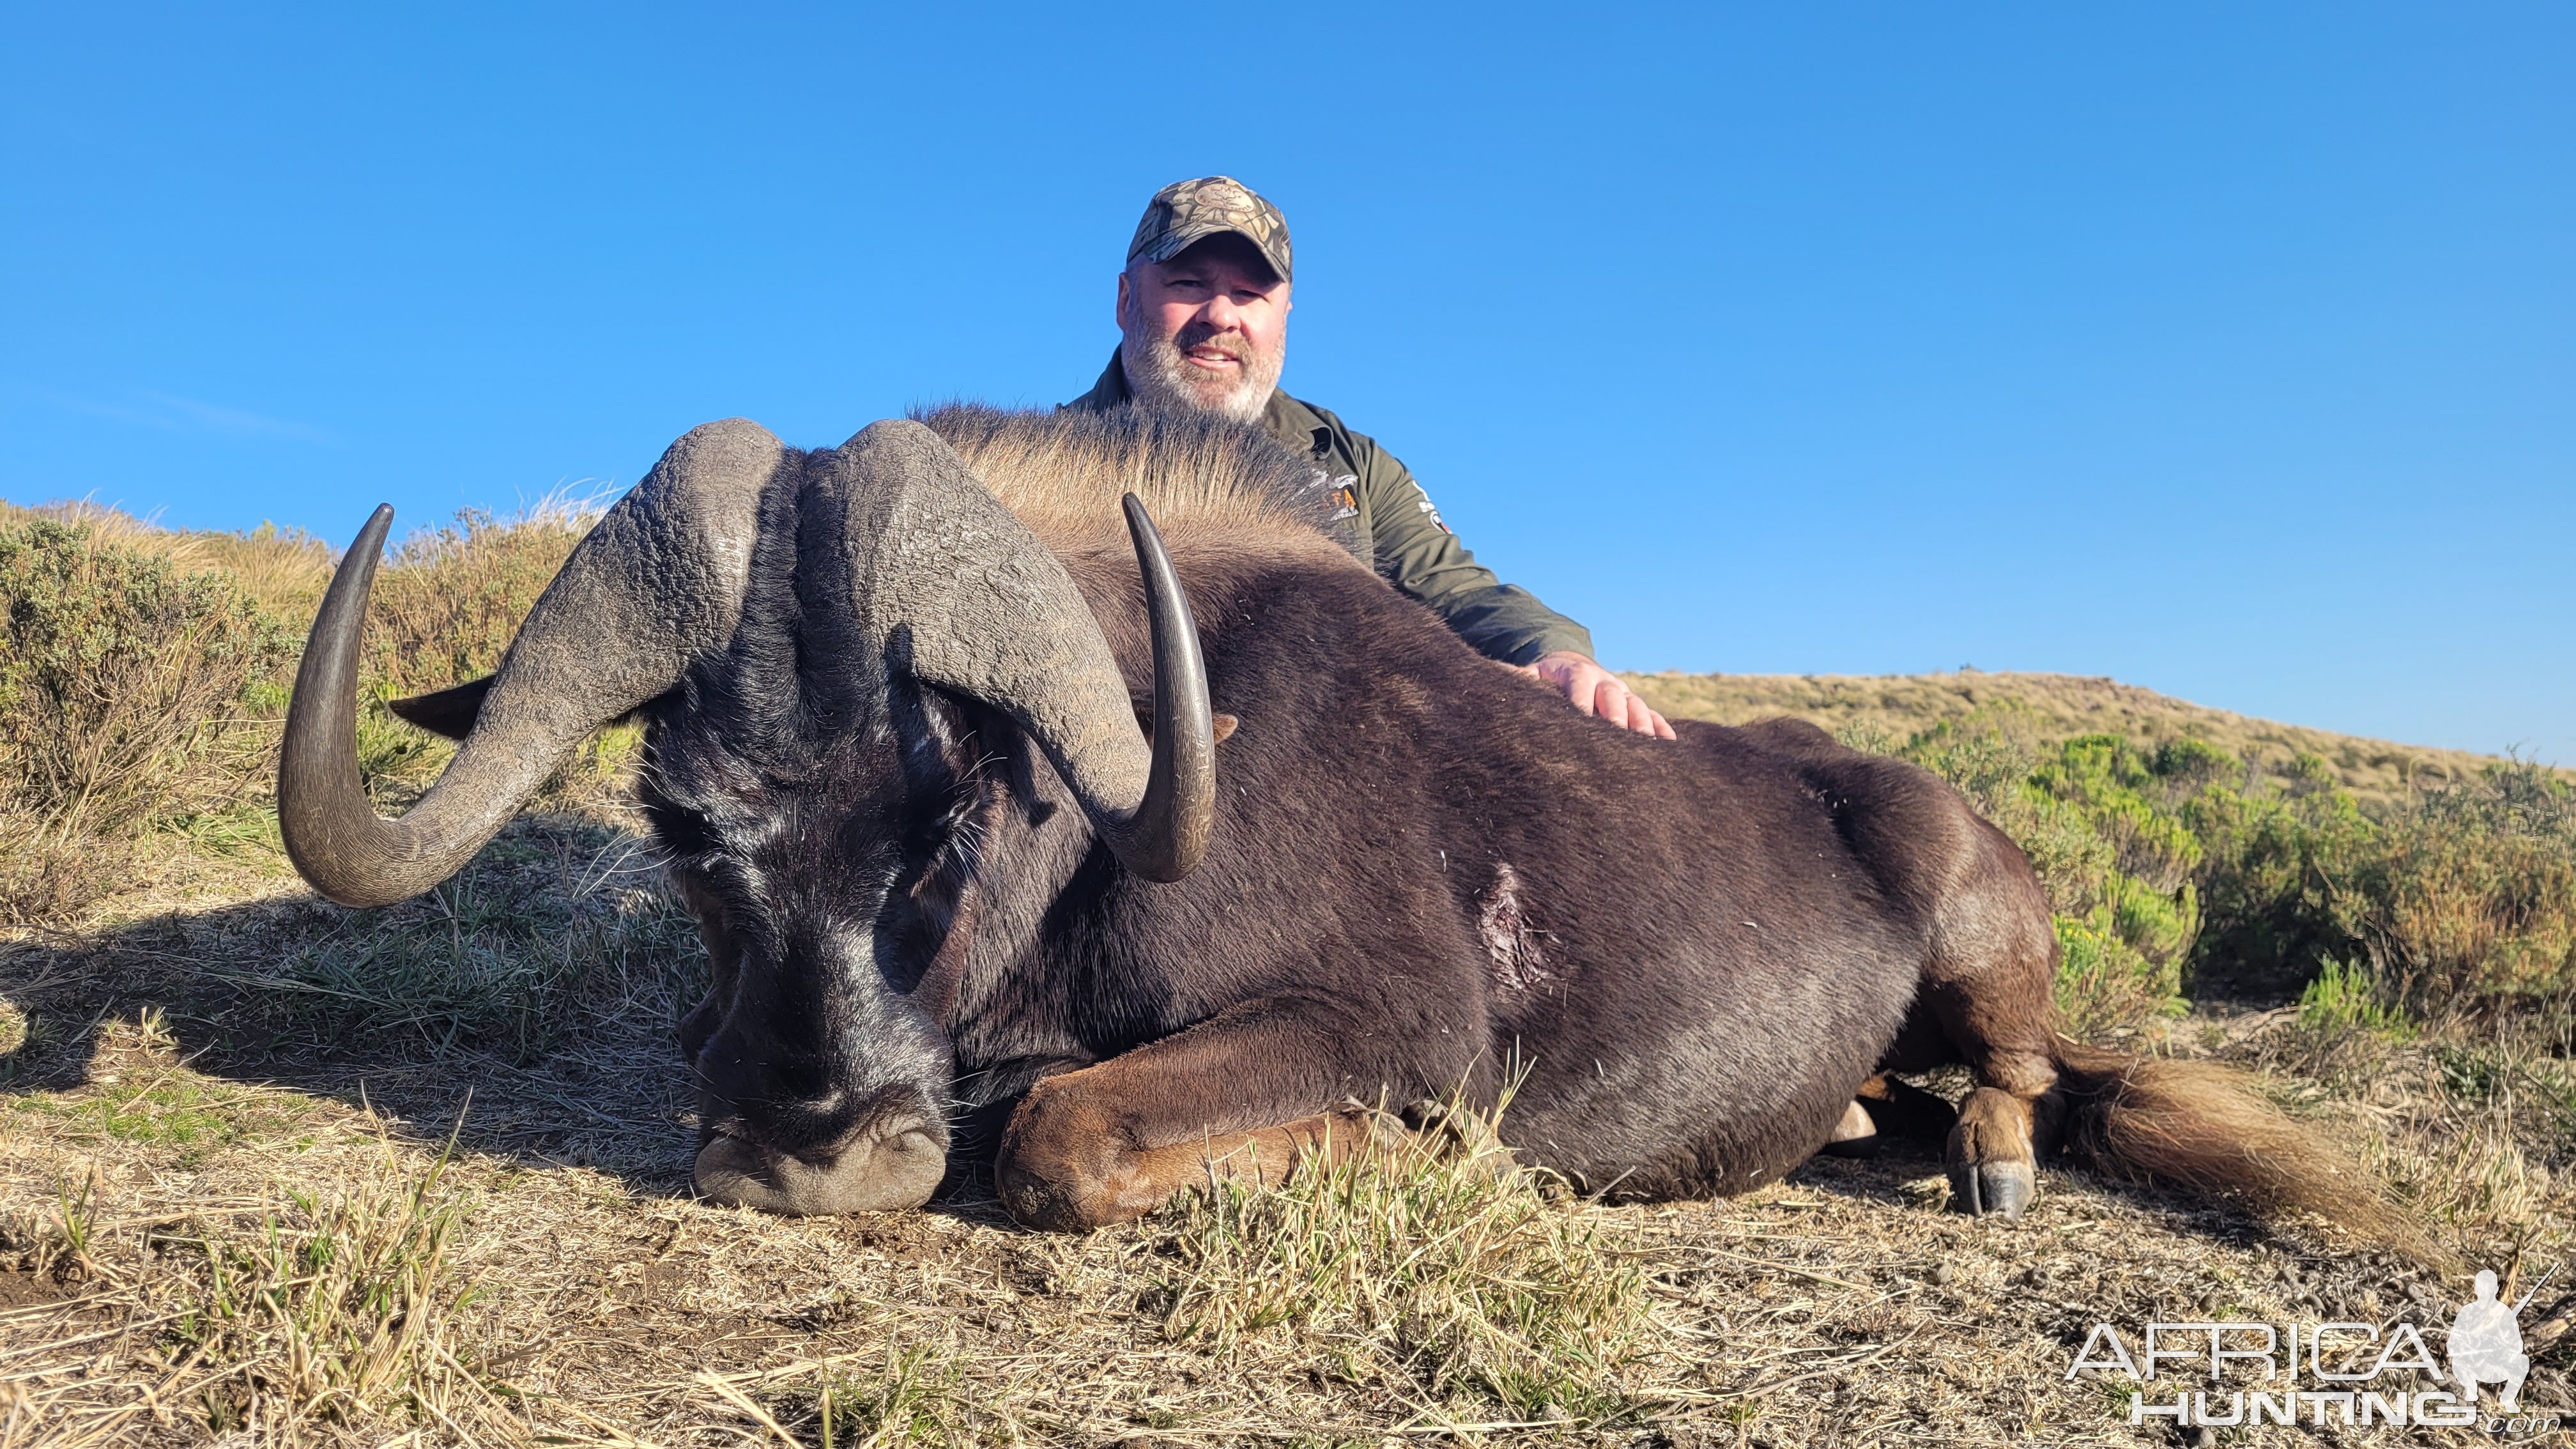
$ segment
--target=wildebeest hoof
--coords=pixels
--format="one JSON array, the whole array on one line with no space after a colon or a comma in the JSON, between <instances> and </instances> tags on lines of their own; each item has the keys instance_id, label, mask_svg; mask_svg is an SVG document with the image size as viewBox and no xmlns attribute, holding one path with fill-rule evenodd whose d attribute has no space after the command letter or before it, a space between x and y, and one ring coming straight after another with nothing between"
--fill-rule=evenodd
<instances>
[{"instance_id":1,"label":"wildebeest hoof","mask_svg":"<svg viewBox=\"0 0 2576 1449\"><path fill-rule=\"evenodd\" d=\"M1855 1100L1849 1104L1845 1113L1820 1151L1827 1155L1849 1158L1863 1158L1876 1156L1882 1144L1875 1120L1861 1102Z\"/></svg>"},{"instance_id":2,"label":"wildebeest hoof","mask_svg":"<svg viewBox=\"0 0 2576 1449\"><path fill-rule=\"evenodd\" d=\"M1084 1210L1081 1197L1066 1184L1004 1164L996 1168L996 1193L1012 1218L1024 1226L1042 1231L1080 1232L1098 1226Z\"/></svg>"},{"instance_id":3,"label":"wildebeest hoof","mask_svg":"<svg viewBox=\"0 0 2576 1449\"><path fill-rule=\"evenodd\" d=\"M1998 1161L1953 1166L1950 1173L1954 1207L1975 1216L1998 1216L2008 1220L2019 1220L2036 1196L2035 1169L2028 1162Z\"/></svg>"},{"instance_id":4,"label":"wildebeest hoof","mask_svg":"<svg viewBox=\"0 0 2576 1449\"><path fill-rule=\"evenodd\" d=\"M1168 1191L1156 1195L1140 1182L1117 1144L1132 1135L1076 1092L1065 1090L1063 1077L1040 1082L1013 1112L998 1152L994 1170L995 1190L1007 1212L1023 1226L1050 1231L1086 1231L1138 1216L1158 1204Z\"/></svg>"}]
</instances>

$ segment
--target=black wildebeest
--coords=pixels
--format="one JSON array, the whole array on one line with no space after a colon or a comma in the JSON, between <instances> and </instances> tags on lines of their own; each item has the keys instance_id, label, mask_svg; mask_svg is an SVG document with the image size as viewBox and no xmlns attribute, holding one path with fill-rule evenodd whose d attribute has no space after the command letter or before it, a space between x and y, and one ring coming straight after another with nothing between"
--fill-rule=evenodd
<instances>
[{"instance_id":1,"label":"black wildebeest","mask_svg":"<svg viewBox=\"0 0 2576 1449\"><path fill-rule=\"evenodd\" d=\"M1582 717L1525 675L1480 657L1328 537L1306 465L1247 427L1129 413L1087 418L958 408L870 427L837 449L800 452L740 420L693 431L588 535L533 610L494 677L397 706L463 742L440 782L398 821L371 812L354 764L354 661L388 510L379 510L344 561L315 622L291 710L278 795L287 846L304 877L337 902L382 905L430 888L463 865L591 729L639 710L647 728L641 789L656 841L704 934L716 985L679 1032L703 1103L696 1183L708 1197L801 1214L915 1206L940 1183L957 1111L998 1121L997 1189L1024 1222L1077 1228L1143 1213L1216 1164L1261 1174L1362 1139L1348 1103L1494 1096L1523 1072L1503 1134L1523 1159L1623 1195L1725 1194L1777 1177L1819 1149L1875 1074L1963 1061L1975 1078L1948 1134L1948 1165L1965 1206L2013 1216L2031 1199L2038 1155L2065 1144L2112 1168L2288 1206L2327 1206L2365 1191L2225 1078L2083 1048L2058 1034L2050 989L2057 947L2043 893L2022 853L1935 776L1783 720L1734 729L1682 721L1671 744Z\"/></svg>"}]
</instances>

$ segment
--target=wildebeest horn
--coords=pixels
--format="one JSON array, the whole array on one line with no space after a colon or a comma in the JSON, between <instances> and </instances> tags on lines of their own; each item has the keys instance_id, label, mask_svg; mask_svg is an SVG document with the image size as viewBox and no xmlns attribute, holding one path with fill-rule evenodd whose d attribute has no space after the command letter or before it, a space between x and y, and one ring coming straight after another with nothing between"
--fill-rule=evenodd
<instances>
[{"instance_id":1,"label":"wildebeest horn","mask_svg":"<svg viewBox=\"0 0 2576 1449\"><path fill-rule=\"evenodd\" d=\"M433 887L463 865L511 816L587 733L672 687L694 656L723 646L739 623L761 490L783 458L784 446L764 429L739 419L699 427L674 444L642 482L606 514L571 555L531 611L506 654L470 733L437 783L399 820L375 816L359 779L355 736L358 651L370 588L393 510L381 506L344 557L317 614L300 667L281 753L278 802L284 844L301 875L325 896L349 906L387 905Z\"/></svg>"},{"instance_id":2,"label":"wildebeest horn","mask_svg":"<svg viewBox=\"0 0 2576 1449\"><path fill-rule=\"evenodd\" d=\"M1131 494L1124 505L1144 582L1155 660L1154 733L1149 747L1138 728L1127 687L1098 624L1060 560L979 483L940 437L915 422L889 421L870 426L837 451L850 502L847 528L861 627L916 677L982 700L1013 718L1045 752L1124 867L1153 881L1176 881L1198 865L1213 822L1215 746L1204 664L1186 598L1149 516Z\"/></svg>"}]
</instances>

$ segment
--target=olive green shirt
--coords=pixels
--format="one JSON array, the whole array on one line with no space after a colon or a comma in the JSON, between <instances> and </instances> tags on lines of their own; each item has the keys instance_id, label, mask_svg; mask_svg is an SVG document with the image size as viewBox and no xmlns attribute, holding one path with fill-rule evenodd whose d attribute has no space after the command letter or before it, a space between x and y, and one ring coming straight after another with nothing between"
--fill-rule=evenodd
<instances>
[{"instance_id":1,"label":"olive green shirt","mask_svg":"<svg viewBox=\"0 0 2576 1449\"><path fill-rule=\"evenodd\" d=\"M1442 521L1427 494L1402 463L1367 436L1348 429L1334 414L1275 389L1261 420L1272 433L1313 463L1335 506L1334 531L1347 548L1400 591L1431 608L1461 637L1486 656L1512 664L1528 664L1548 653L1566 649L1590 656L1594 649L1587 629L1552 611L1526 590L1500 582L1493 572L1477 563ZM1120 359L1115 351L1095 387L1064 407L1084 411L1102 411L1133 399Z\"/></svg>"}]
</instances>

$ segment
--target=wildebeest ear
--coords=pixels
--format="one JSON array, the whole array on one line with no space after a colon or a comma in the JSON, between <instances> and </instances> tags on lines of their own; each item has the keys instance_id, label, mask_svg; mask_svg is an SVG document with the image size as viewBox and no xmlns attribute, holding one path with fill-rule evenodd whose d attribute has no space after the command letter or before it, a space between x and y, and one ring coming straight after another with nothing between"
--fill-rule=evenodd
<instances>
[{"instance_id":1,"label":"wildebeest ear","mask_svg":"<svg viewBox=\"0 0 2576 1449\"><path fill-rule=\"evenodd\" d=\"M493 675L434 692L387 701L387 708L398 717L414 725L451 739L462 740L472 731L486 695L494 681Z\"/></svg>"},{"instance_id":2,"label":"wildebeest ear","mask_svg":"<svg viewBox=\"0 0 2576 1449\"><path fill-rule=\"evenodd\" d=\"M1239 726L1239 717L1225 713L1216 713L1211 717L1213 742L1221 744L1231 736ZM1136 702L1134 706L1138 722L1149 743L1153 735L1151 706L1149 702Z\"/></svg>"}]
</instances>

